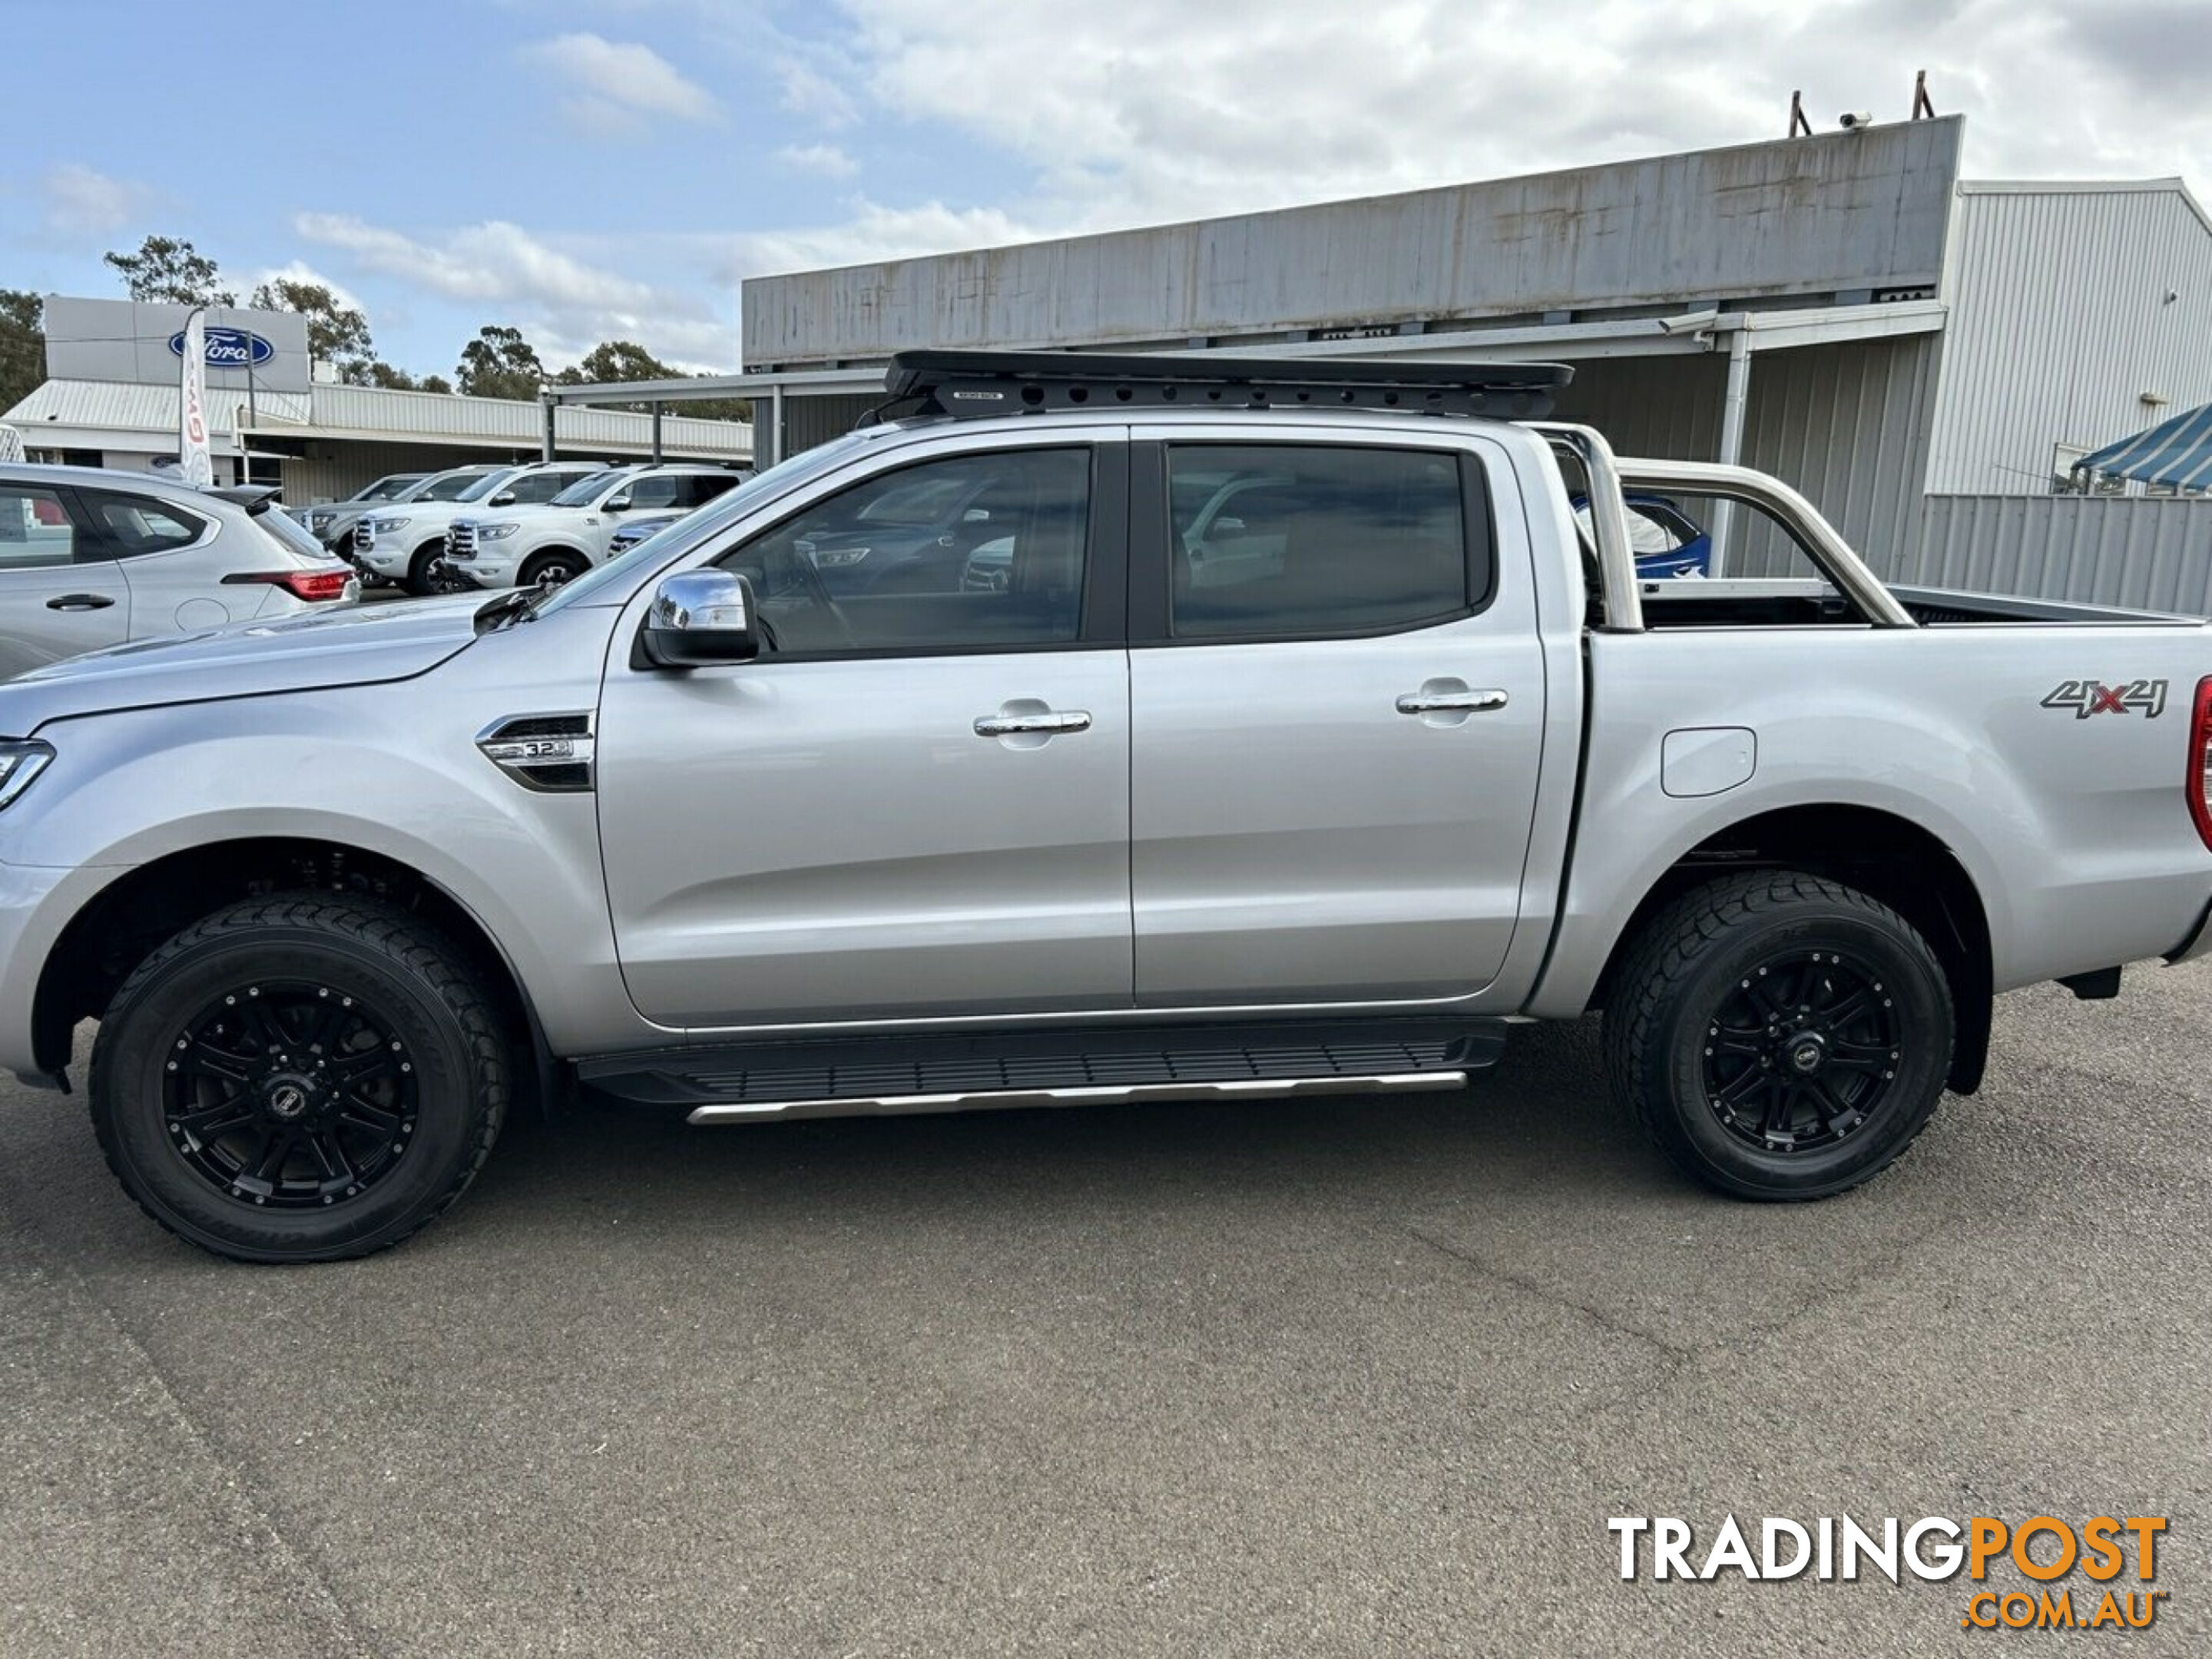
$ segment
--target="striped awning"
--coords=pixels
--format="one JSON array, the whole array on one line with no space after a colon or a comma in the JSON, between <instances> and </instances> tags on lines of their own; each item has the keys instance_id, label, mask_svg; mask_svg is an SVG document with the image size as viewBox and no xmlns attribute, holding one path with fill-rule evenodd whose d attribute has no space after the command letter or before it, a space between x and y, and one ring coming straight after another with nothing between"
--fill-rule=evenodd
<instances>
[{"instance_id":1,"label":"striped awning","mask_svg":"<svg viewBox=\"0 0 2212 1659\"><path fill-rule=\"evenodd\" d=\"M2185 489L2212 489L2212 404L2184 412L2136 434L2086 455L2073 463L2071 470Z\"/></svg>"}]
</instances>

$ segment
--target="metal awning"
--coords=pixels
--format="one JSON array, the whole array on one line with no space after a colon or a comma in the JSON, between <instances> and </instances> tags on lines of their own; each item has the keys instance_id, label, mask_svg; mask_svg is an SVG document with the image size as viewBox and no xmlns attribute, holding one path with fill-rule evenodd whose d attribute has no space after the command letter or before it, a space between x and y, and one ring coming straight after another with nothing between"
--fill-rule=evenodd
<instances>
[{"instance_id":1,"label":"metal awning","mask_svg":"<svg viewBox=\"0 0 2212 1659\"><path fill-rule=\"evenodd\" d=\"M2183 489L2212 489L2212 404L2191 410L2074 461L2071 470Z\"/></svg>"}]
</instances>

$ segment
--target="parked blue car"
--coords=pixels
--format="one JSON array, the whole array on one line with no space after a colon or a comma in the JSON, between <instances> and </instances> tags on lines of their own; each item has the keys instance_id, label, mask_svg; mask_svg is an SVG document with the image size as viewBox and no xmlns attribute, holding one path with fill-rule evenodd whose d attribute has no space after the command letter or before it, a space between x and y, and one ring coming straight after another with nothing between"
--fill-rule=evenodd
<instances>
[{"instance_id":1,"label":"parked blue car","mask_svg":"<svg viewBox=\"0 0 2212 1659\"><path fill-rule=\"evenodd\" d=\"M612 557L623 552L662 529L686 516L689 513L668 513L626 520L610 539L608 558Z\"/></svg>"},{"instance_id":2,"label":"parked blue car","mask_svg":"<svg viewBox=\"0 0 2212 1659\"><path fill-rule=\"evenodd\" d=\"M1710 533L1686 516L1674 500L1655 494L1629 491L1625 496L1631 543L1639 577L1649 579L1708 575L1712 548ZM1577 495L1571 503L1579 526L1587 535L1591 529L1587 497Z\"/></svg>"}]
</instances>

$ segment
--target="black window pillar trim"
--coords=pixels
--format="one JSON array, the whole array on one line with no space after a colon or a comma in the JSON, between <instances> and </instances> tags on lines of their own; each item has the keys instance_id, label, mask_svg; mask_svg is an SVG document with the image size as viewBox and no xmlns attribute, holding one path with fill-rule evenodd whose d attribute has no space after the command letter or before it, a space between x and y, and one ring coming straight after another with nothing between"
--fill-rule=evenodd
<instances>
[{"instance_id":1,"label":"black window pillar trim","mask_svg":"<svg viewBox=\"0 0 2212 1659\"><path fill-rule=\"evenodd\" d=\"M1084 644L1121 646L1127 638L1128 573L1132 562L1132 525L1129 481L1132 445L1122 441L1091 442L1091 482L1082 604L1078 640Z\"/></svg>"}]
</instances>

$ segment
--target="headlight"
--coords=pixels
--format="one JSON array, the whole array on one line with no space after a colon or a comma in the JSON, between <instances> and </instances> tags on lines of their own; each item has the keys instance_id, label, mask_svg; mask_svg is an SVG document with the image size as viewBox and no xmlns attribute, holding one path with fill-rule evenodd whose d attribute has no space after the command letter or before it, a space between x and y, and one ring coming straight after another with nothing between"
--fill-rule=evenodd
<instances>
[{"instance_id":1,"label":"headlight","mask_svg":"<svg viewBox=\"0 0 2212 1659\"><path fill-rule=\"evenodd\" d=\"M379 534L388 533L405 528L410 521L407 517L393 517L374 520L371 526L373 532Z\"/></svg>"},{"instance_id":2,"label":"headlight","mask_svg":"<svg viewBox=\"0 0 2212 1659\"><path fill-rule=\"evenodd\" d=\"M850 566L864 561L871 553L872 548L866 546L848 547L844 548L811 550L811 556L817 568L838 568Z\"/></svg>"},{"instance_id":3,"label":"headlight","mask_svg":"<svg viewBox=\"0 0 2212 1659\"><path fill-rule=\"evenodd\" d=\"M510 523L488 526L478 526L476 532L479 541L495 541L504 539L514 535L520 527L517 524Z\"/></svg>"},{"instance_id":4,"label":"headlight","mask_svg":"<svg viewBox=\"0 0 2212 1659\"><path fill-rule=\"evenodd\" d=\"M318 513L308 515L308 525L313 530L320 531L327 528L334 520L335 514L329 513Z\"/></svg>"},{"instance_id":5,"label":"headlight","mask_svg":"<svg viewBox=\"0 0 2212 1659\"><path fill-rule=\"evenodd\" d=\"M53 757L54 751L50 744L40 740L0 740L0 809L3 809L19 797Z\"/></svg>"}]
</instances>

